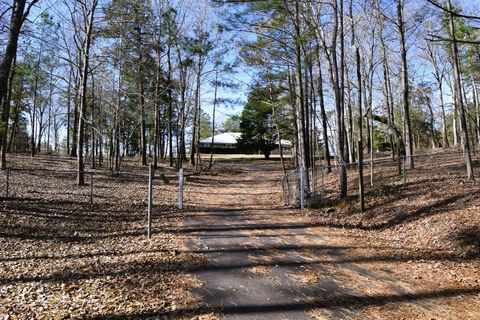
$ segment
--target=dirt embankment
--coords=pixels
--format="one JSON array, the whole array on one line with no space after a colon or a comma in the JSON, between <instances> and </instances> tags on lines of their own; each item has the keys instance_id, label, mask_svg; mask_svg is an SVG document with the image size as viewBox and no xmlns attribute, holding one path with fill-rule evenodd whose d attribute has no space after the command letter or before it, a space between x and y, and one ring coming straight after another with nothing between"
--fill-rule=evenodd
<instances>
[{"instance_id":1,"label":"dirt embankment","mask_svg":"<svg viewBox=\"0 0 480 320\"><path fill-rule=\"evenodd\" d=\"M352 196L343 201L339 200L336 192L332 192L324 206L314 209L308 209L304 214L314 223L324 227L340 229L357 242L368 248L376 248L379 255L394 256L400 260L408 261L410 265L399 264L398 271L418 282L428 283L427 278L433 283L440 281L454 285L476 287L480 286L480 191L478 182L450 176L438 177L438 173L444 170L445 163L440 162L424 168L420 168L409 173L408 179L398 178L377 182L382 188L371 188L366 195L367 210L360 213L357 196ZM333 174L325 179L326 190L337 190L337 177ZM352 194L356 192L356 173L352 172Z\"/></svg>"}]
</instances>

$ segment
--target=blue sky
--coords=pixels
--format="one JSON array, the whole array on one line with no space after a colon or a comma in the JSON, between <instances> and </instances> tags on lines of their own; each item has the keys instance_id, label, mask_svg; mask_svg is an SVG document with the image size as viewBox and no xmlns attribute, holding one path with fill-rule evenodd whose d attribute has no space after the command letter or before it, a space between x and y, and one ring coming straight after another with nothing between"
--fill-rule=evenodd
<instances>
[{"instance_id":1,"label":"blue sky","mask_svg":"<svg viewBox=\"0 0 480 320\"><path fill-rule=\"evenodd\" d=\"M244 65L242 65L236 69L236 73L224 75L226 81L234 82L239 86L234 90L219 87L218 98L227 98L241 101L234 105L217 104L216 123L219 124L230 116L241 113L245 101L250 87L254 82L255 70L251 69ZM418 49L414 46L409 51L411 75L417 79L428 79L432 80L431 73L431 67L423 60L417 59ZM202 107L205 112L212 115L213 99L213 88L210 83L213 79L213 73L210 74L204 78L204 84L202 88ZM42 0L41 7L37 7L32 13L31 20L35 22L41 11L61 8L62 1L48 0ZM457 0L456 2L462 5L466 13L479 15L480 11L480 0ZM226 10L234 10L232 6L227 6L218 8L210 8L209 15L209 19L213 19L216 21L209 21L211 25L222 21L222 16ZM232 40L225 45L230 49L224 58L225 61L232 62L236 60L238 56L238 49L235 42ZM207 0L199 0L194 3L187 1L186 4L190 10L194 10L201 11L202 5L206 5ZM237 34L230 34L226 33L227 38L233 36L253 39L254 35L249 33ZM421 11L422 6L427 6L426 1L411 0L410 2ZM375 92L376 103L380 105L382 97L380 92ZM449 90L446 90L446 102L450 101ZM324 86L328 90L330 87L327 81ZM192 19L196 13L192 12ZM175 1L181 0L171 0L174 5ZM332 105L330 100L328 106ZM208 70L212 66L207 66ZM395 77L394 82L398 80Z\"/></svg>"}]
</instances>

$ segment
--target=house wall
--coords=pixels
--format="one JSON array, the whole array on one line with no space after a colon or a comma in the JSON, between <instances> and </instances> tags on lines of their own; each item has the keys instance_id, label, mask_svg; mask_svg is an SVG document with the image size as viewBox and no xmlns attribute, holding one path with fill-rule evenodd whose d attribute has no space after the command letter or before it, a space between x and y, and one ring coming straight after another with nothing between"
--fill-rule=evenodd
<instances>
[{"instance_id":1,"label":"house wall","mask_svg":"<svg viewBox=\"0 0 480 320\"><path fill-rule=\"evenodd\" d=\"M218 144L214 143L213 153L228 154L236 154L240 153L240 152L235 144ZM200 143L199 148L201 153L210 153L211 151L211 143Z\"/></svg>"}]
</instances>

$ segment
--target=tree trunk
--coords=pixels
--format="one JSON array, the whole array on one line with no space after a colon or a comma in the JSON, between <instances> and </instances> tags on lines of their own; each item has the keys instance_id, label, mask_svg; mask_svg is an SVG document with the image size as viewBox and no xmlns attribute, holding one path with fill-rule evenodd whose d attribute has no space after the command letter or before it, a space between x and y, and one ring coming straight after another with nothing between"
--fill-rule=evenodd
<instances>
[{"instance_id":1,"label":"tree trunk","mask_svg":"<svg viewBox=\"0 0 480 320\"><path fill-rule=\"evenodd\" d=\"M3 100L2 112L1 119L2 123L0 125L0 169L5 170L7 166L6 154L8 148L7 143L9 119L10 115L10 107L12 92L13 84L13 80L15 75L16 59L16 55L12 61L11 71L9 77L7 94Z\"/></svg>"},{"instance_id":2,"label":"tree trunk","mask_svg":"<svg viewBox=\"0 0 480 320\"><path fill-rule=\"evenodd\" d=\"M87 9L86 4L82 5L82 8L85 20L85 38L82 47L83 51L80 78L80 103L78 123L78 141L77 176L77 183L80 187L85 184L84 169L84 139L85 131L84 129L85 123L84 119L87 102L87 85L89 65L90 48L93 28L94 13L98 2L98 0L91 0L90 10Z\"/></svg>"},{"instance_id":3,"label":"tree trunk","mask_svg":"<svg viewBox=\"0 0 480 320\"><path fill-rule=\"evenodd\" d=\"M409 102L409 95L408 72L407 54L405 34L404 26L403 13L403 9L402 0L397 0L397 8L398 26L400 37L400 41L401 59L402 61L401 65L402 85L403 97L402 101L404 126L405 131L404 133L405 137L404 139L406 155L406 166L409 170L414 168L413 152L412 143L412 135L410 119Z\"/></svg>"},{"instance_id":4,"label":"tree trunk","mask_svg":"<svg viewBox=\"0 0 480 320\"><path fill-rule=\"evenodd\" d=\"M72 157L77 157L78 155L77 140L78 142L78 125L79 121L78 119L79 101L79 87L80 89L78 74L77 75L75 81L75 85L74 92L75 90L74 99L74 109L73 113L74 117L73 121L72 140L70 155Z\"/></svg>"},{"instance_id":5,"label":"tree trunk","mask_svg":"<svg viewBox=\"0 0 480 320\"><path fill-rule=\"evenodd\" d=\"M316 169L316 158L317 150L316 150L318 143L318 137L316 132L317 126L316 120L317 108L317 100L315 86L315 79L313 70L314 68L314 60L313 62L314 57L313 56L309 58L309 68L310 90L311 103L309 115L310 121L310 129L309 133L310 139L310 143L309 147L310 153L310 164L312 169ZM312 179L316 178L312 176Z\"/></svg>"},{"instance_id":6,"label":"tree trunk","mask_svg":"<svg viewBox=\"0 0 480 320\"><path fill-rule=\"evenodd\" d=\"M296 41L295 50L295 112L297 127L297 138L299 150L299 157L298 162L300 166L306 168L307 163L306 160L305 140L304 115L304 106L302 76L301 48L300 43L300 38L301 34L300 27L300 23L299 2L295 2L295 25L294 23Z\"/></svg>"},{"instance_id":7,"label":"tree trunk","mask_svg":"<svg viewBox=\"0 0 480 320\"><path fill-rule=\"evenodd\" d=\"M346 136L348 148L348 159L350 163L355 162L355 149L354 136L353 113L354 103L352 99L352 91L350 77L348 68L346 68L347 88L347 112L348 116L347 119Z\"/></svg>"},{"instance_id":8,"label":"tree trunk","mask_svg":"<svg viewBox=\"0 0 480 320\"><path fill-rule=\"evenodd\" d=\"M199 60L197 65L196 76L195 98L194 105L195 110L192 125L193 125L192 132L192 136L190 148L190 163L192 166L196 164L195 157L197 152L197 148L198 134L200 130L199 125L199 121L197 120L200 116L200 84L201 78L200 80L201 74L201 57L199 54ZM197 168L195 165L195 172Z\"/></svg>"},{"instance_id":9,"label":"tree trunk","mask_svg":"<svg viewBox=\"0 0 480 320\"><path fill-rule=\"evenodd\" d=\"M310 91L309 84L309 68L310 62L308 58L305 50L303 50L304 57L303 60L303 68L304 66L303 75L304 77L303 82L304 88L303 86L304 99L303 112L304 134L304 144L305 156L306 168L310 168L311 166L310 138L310 125L311 127L310 118L310 112L311 108L310 104L312 100L309 95Z\"/></svg>"},{"instance_id":10,"label":"tree trunk","mask_svg":"<svg viewBox=\"0 0 480 320\"><path fill-rule=\"evenodd\" d=\"M168 147L169 163L170 167L173 167L173 100L171 84L171 71L172 73L170 60L169 58L168 86L168 100L169 98L168 107Z\"/></svg>"},{"instance_id":11,"label":"tree trunk","mask_svg":"<svg viewBox=\"0 0 480 320\"><path fill-rule=\"evenodd\" d=\"M343 128L344 130L343 121L343 100L344 100L342 84L339 80L340 77L337 59L336 48L338 25L338 11L335 7L335 19L334 34L332 42L331 54L333 61L333 71L334 75L333 79L335 96L336 124L337 155L339 167L339 179L340 197L344 199L347 195L347 176L344 158L344 139ZM342 43L343 39L341 39Z\"/></svg>"},{"instance_id":12,"label":"tree trunk","mask_svg":"<svg viewBox=\"0 0 480 320\"><path fill-rule=\"evenodd\" d=\"M391 98L389 82L389 78L390 78L388 62L386 52L385 42L381 32L380 31L381 39L382 54L383 64L384 89L387 112L388 123L388 127L394 127L393 114L393 102ZM395 149L394 136L391 134L389 134L389 140L391 151L391 158L394 159L395 157Z\"/></svg>"},{"instance_id":13,"label":"tree trunk","mask_svg":"<svg viewBox=\"0 0 480 320\"><path fill-rule=\"evenodd\" d=\"M90 136L91 144L91 168L95 170L96 162L96 154L95 156L96 148L96 143L95 136L96 138L95 129L95 84L93 75L93 73L91 77L92 85L91 90L92 88L91 107L90 128L90 132L91 138Z\"/></svg>"},{"instance_id":14,"label":"tree trunk","mask_svg":"<svg viewBox=\"0 0 480 320\"><path fill-rule=\"evenodd\" d=\"M457 88L456 93L457 97L460 120L461 128L461 133L463 148L465 155L466 166L467 172L467 179L472 180L474 179L472 163L469 144L468 133L465 110L463 102L462 93L461 72L458 54L458 49L454 19L452 12L452 7L451 0L448 0L449 20L449 28L452 39L451 48L452 46L453 62L453 66L454 78Z\"/></svg>"},{"instance_id":15,"label":"tree trunk","mask_svg":"<svg viewBox=\"0 0 480 320\"><path fill-rule=\"evenodd\" d=\"M215 128L215 124L216 108L217 102L218 82L218 66L216 66L215 73L214 94L213 106L212 119L212 137L210 149L210 155L209 168L212 168L213 164L213 158L214 144Z\"/></svg>"},{"instance_id":16,"label":"tree trunk","mask_svg":"<svg viewBox=\"0 0 480 320\"><path fill-rule=\"evenodd\" d=\"M186 113L186 76L186 66L183 66L183 62L181 56L180 50L177 44L177 49L178 57L180 64L180 77L179 81L180 101L180 107L178 119L177 134L178 138L177 147L177 169L183 168L183 162L186 162L185 137Z\"/></svg>"},{"instance_id":17,"label":"tree trunk","mask_svg":"<svg viewBox=\"0 0 480 320\"><path fill-rule=\"evenodd\" d=\"M453 146L456 147L458 146L458 126L457 121L458 115L458 104L456 91L457 91L455 82L452 80L450 83L451 91L452 95L453 113L452 125L453 137Z\"/></svg>"},{"instance_id":18,"label":"tree trunk","mask_svg":"<svg viewBox=\"0 0 480 320\"><path fill-rule=\"evenodd\" d=\"M338 74L340 78L340 96L341 122L340 120L341 128L342 140L343 156L343 160L348 159L348 148L346 136L345 123L345 46L344 23L344 10L343 8L344 0L339 0L339 12L337 13L339 17L340 41L340 73Z\"/></svg>"},{"instance_id":19,"label":"tree trunk","mask_svg":"<svg viewBox=\"0 0 480 320\"><path fill-rule=\"evenodd\" d=\"M146 131L145 107L144 88L143 77L142 70L140 71L139 80L139 87L140 95L139 99L141 116L141 124L140 128L141 132L140 131L141 162L142 166L146 166L147 164Z\"/></svg>"},{"instance_id":20,"label":"tree trunk","mask_svg":"<svg viewBox=\"0 0 480 320\"><path fill-rule=\"evenodd\" d=\"M69 73L66 96L67 104L67 122L66 135L67 133L66 140L66 151L67 155L68 155L70 148L70 133L71 113L71 98L72 78L73 67L71 67Z\"/></svg>"},{"instance_id":21,"label":"tree trunk","mask_svg":"<svg viewBox=\"0 0 480 320\"><path fill-rule=\"evenodd\" d=\"M160 72L161 74L160 65L160 54L157 48L157 62L155 82L155 101L154 124L154 147L153 160L153 164L155 171L158 167L158 162L159 150L162 150L159 148L160 120L160 97L159 99L160 91Z\"/></svg>"},{"instance_id":22,"label":"tree trunk","mask_svg":"<svg viewBox=\"0 0 480 320\"><path fill-rule=\"evenodd\" d=\"M478 92L475 79L473 75L471 75L472 81L473 95L474 99L475 111L475 118L476 129L477 143L480 143L480 104Z\"/></svg>"},{"instance_id":23,"label":"tree trunk","mask_svg":"<svg viewBox=\"0 0 480 320\"><path fill-rule=\"evenodd\" d=\"M53 88L52 82L53 80L51 75L50 80L50 87L48 107L48 111L47 130L47 138L46 149L47 153L50 152L51 132L51 128L52 108L53 100L52 102ZM52 75L53 74L53 70L51 70Z\"/></svg>"},{"instance_id":24,"label":"tree trunk","mask_svg":"<svg viewBox=\"0 0 480 320\"><path fill-rule=\"evenodd\" d=\"M8 115L10 106L7 100L9 89L9 82L11 85L13 77L11 77L12 69L17 54L18 40L23 23L28 15L31 8L38 0L33 0L27 5L27 0L18 0L13 2L12 9L11 7L12 12L9 27L9 31L7 43L0 62L0 107L2 107L2 114L0 126L0 146L2 150L1 162L0 167L2 170L6 168L6 159L3 154L7 151L6 138L8 130Z\"/></svg>"},{"instance_id":25,"label":"tree trunk","mask_svg":"<svg viewBox=\"0 0 480 320\"><path fill-rule=\"evenodd\" d=\"M320 102L320 108L322 128L322 136L324 143L324 161L326 168L327 173L331 173L330 153L329 149L328 130L327 117L325 107L325 101L324 96L323 83L322 66L320 56L320 52L319 48L317 54L318 76L318 91Z\"/></svg>"},{"instance_id":26,"label":"tree trunk","mask_svg":"<svg viewBox=\"0 0 480 320\"><path fill-rule=\"evenodd\" d=\"M362 80L363 78L362 84L363 88L362 92L363 100L365 104L366 110L370 110L369 114L373 113L373 111L368 103L367 94L367 90L366 88L368 87L367 82L367 78L365 70L365 68L363 65L362 76ZM365 142L367 151L371 149L371 122L367 120L365 124L366 124L366 144Z\"/></svg>"},{"instance_id":27,"label":"tree trunk","mask_svg":"<svg viewBox=\"0 0 480 320\"><path fill-rule=\"evenodd\" d=\"M431 43L427 42L427 48L430 60L432 64L434 71L434 75L439 93L442 122L442 148L449 148L449 144L447 130L447 124L445 106L443 94L443 88L444 70L440 71Z\"/></svg>"},{"instance_id":28,"label":"tree trunk","mask_svg":"<svg viewBox=\"0 0 480 320\"><path fill-rule=\"evenodd\" d=\"M300 159L300 155L299 139L299 135L298 122L296 117L297 111L297 109L295 108L294 112L295 116L295 121L293 121L295 135L294 136L294 163L295 167L299 167L300 165L299 161ZM291 71L290 64L288 64L287 81L290 94L290 103L291 105L296 107L296 102L297 101L295 93L296 91L295 85L293 80L294 76Z\"/></svg>"},{"instance_id":29,"label":"tree trunk","mask_svg":"<svg viewBox=\"0 0 480 320\"><path fill-rule=\"evenodd\" d=\"M16 137L19 125L18 125L20 118L20 110L21 106L20 105L22 100L23 90L24 89L19 89L21 90L17 101L15 101L14 113L14 117L11 130L10 139L8 143L7 152L11 152L12 150L12 146L14 147L13 151L16 151L15 141L15 137Z\"/></svg>"},{"instance_id":30,"label":"tree trunk","mask_svg":"<svg viewBox=\"0 0 480 320\"><path fill-rule=\"evenodd\" d=\"M342 116L343 112L342 107L343 104L341 100L343 100L342 91L340 87L338 62L337 59L337 49L336 45L338 40L338 29L339 25L338 20L338 11L336 5L334 9L335 22L333 28L332 38L330 50L324 48L329 59L331 80L334 91L335 105L336 129L336 153L339 170L339 181L340 197L344 199L347 195L347 176L344 158L344 140Z\"/></svg>"},{"instance_id":31,"label":"tree trunk","mask_svg":"<svg viewBox=\"0 0 480 320\"><path fill-rule=\"evenodd\" d=\"M201 115L202 111L201 106L201 77L203 65L203 59L201 56L199 59L199 68L197 82L197 107L198 111L197 120L197 136L195 140L195 152L196 156L195 167L195 173L199 172L202 168L202 161L199 146L199 144L201 136L200 131L201 133Z\"/></svg>"},{"instance_id":32,"label":"tree trunk","mask_svg":"<svg viewBox=\"0 0 480 320\"><path fill-rule=\"evenodd\" d=\"M351 40L352 46L355 46L356 62L356 71L358 91L357 93L358 105L358 124L357 122L358 130L357 146L358 160L358 177L359 199L360 211L365 211L364 181L363 168L363 121L362 98L362 86L361 63L360 50L355 44L356 37L355 30L355 26L353 18L353 0L350 0L350 4L349 8L352 25L352 36ZM353 135L352 137L352 143L353 141Z\"/></svg>"},{"instance_id":33,"label":"tree trunk","mask_svg":"<svg viewBox=\"0 0 480 320\"><path fill-rule=\"evenodd\" d=\"M431 98L427 97L427 106L429 110L430 116L430 121L429 126L430 124L431 145L432 149L434 149L437 147L435 133L435 120L433 110L430 99Z\"/></svg>"},{"instance_id":34,"label":"tree trunk","mask_svg":"<svg viewBox=\"0 0 480 320\"><path fill-rule=\"evenodd\" d=\"M446 116L445 105L443 95L443 86L440 81L438 88L439 88L440 96L440 104L442 116L442 134L443 148L449 148L449 144L447 130L447 121Z\"/></svg>"}]
</instances>

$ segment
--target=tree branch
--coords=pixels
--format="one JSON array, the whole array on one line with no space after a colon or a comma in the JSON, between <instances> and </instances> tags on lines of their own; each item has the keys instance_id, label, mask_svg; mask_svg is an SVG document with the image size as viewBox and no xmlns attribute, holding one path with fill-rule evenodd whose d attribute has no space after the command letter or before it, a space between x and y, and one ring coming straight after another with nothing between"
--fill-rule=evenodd
<instances>
[{"instance_id":1,"label":"tree branch","mask_svg":"<svg viewBox=\"0 0 480 320\"><path fill-rule=\"evenodd\" d=\"M436 0L426 0L427 2L440 9L454 16L463 18L471 20L476 20L480 21L480 17L467 15L461 14L448 9L437 3Z\"/></svg>"}]
</instances>

